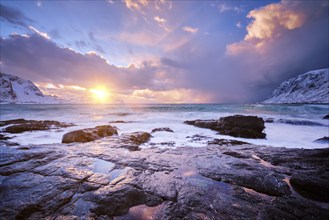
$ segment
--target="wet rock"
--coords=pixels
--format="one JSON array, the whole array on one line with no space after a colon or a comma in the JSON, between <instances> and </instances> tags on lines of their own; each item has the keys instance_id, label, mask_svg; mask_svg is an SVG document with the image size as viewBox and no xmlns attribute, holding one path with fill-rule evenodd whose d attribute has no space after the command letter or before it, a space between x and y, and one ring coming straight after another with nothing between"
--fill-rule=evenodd
<instances>
[{"instance_id":1,"label":"wet rock","mask_svg":"<svg viewBox=\"0 0 329 220\"><path fill-rule=\"evenodd\" d=\"M262 168L256 168L252 167L248 164L242 163L235 164L236 169L240 169L241 171L236 173L232 173L232 172L226 169L219 171L210 171L206 169L201 169L200 174L206 177L211 178L215 180L222 181L233 184L249 188L261 193L272 196L277 196L290 195L289 186L281 179L271 174L266 174Z\"/></svg>"},{"instance_id":2,"label":"wet rock","mask_svg":"<svg viewBox=\"0 0 329 220\"><path fill-rule=\"evenodd\" d=\"M74 125L70 123L65 123L56 121L48 120L42 121L30 120L20 119L17 119L13 120L1 121L0 124L2 126L9 125L11 125L3 129L4 132L13 133L20 133L28 131L42 130L46 130L64 128L69 127Z\"/></svg>"},{"instance_id":3,"label":"wet rock","mask_svg":"<svg viewBox=\"0 0 329 220\"><path fill-rule=\"evenodd\" d=\"M329 144L329 137L325 137L327 136L317 139L314 141L312 141L316 143Z\"/></svg>"},{"instance_id":4,"label":"wet rock","mask_svg":"<svg viewBox=\"0 0 329 220\"><path fill-rule=\"evenodd\" d=\"M200 141L208 139L209 139L211 138L203 135L196 134L192 136L187 136L186 138L192 139L189 141L193 142Z\"/></svg>"},{"instance_id":5,"label":"wet rock","mask_svg":"<svg viewBox=\"0 0 329 220\"><path fill-rule=\"evenodd\" d=\"M241 141L236 140L220 139L215 139L211 141L208 141L208 145L227 145L225 146L229 145L233 145L232 146L236 145L240 145L249 144L249 143Z\"/></svg>"},{"instance_id":6,"label":"wet rock","mask_svg":"<svg viewBox=\"0 0 329 220\"><path fill-rule=\"evenodd\" d=\"M190 121L185 121L184 123L186 124L193 125L197 127L206 128L218 131L219 129L219 127L218 120L192 120Z\"/></svg>"},{"instance_id":7,"label":"wet rock","mask_svg":"<svg viewBox=\"0 0 329 220\"><path fill-rule=\"evenodd\" d=\"M82 142L83 143L92 141L105 137L111 136L115 134L117 135L118 134L116 129L109 125L105 125L103 126L98 126L94 128L90 128L79 130L74 131L64 134L62 139L62 143Z\"/></svg>"},{"instance_id":8,"label":"wet rock","mask_svg":"<svg viewBox=\"0 0 329 220\"><path fill-rule=\"evenodd\" d=\"M234 116L230 116L222 118L219 119L220 128L219 130L221 134L224 134L236 137L253 138L265 138L266 134L262 132L265 127L264 125L264 121L262 118L254 116L246 116L236 115Z\"/></svg>"},{"instance_id":9,"label":"wet rock","mask_svg":"<svg viewBox=\"0 0 329 220\"><path fill-rule=\"evenodd\" d=\"M157 143L149 143L149 145L154 146L161 146L174 147L175 146L175 142L171 141L167 142L163 142Z\"/></svg>"},{"instance_id":10,"label":"wet rock","mask_svg":"<svg viewBox=\"0 0 329 220\"><path fill-rule=\"evenodd\" d=\"M0 134L0 140L7 140L11 138L2 134Z\"/></svg>"},{"instance_id":11,"label":"wet rock","mask_svg":"<svg viewBox=\"0 0 329 220\"><path fill-rule=\"evenodd\" d=\"M8 147L0 146L1 155L0 160L0 219L116 219L118 215L126 215L121 218L130 217L137 219L311 219L315 216L319 219L329 219L329 203L318 203L327 197L328 185L329 149L318 149L310 150L264 147L247 144L231 147L216 145L196 148L184 147L160 149L156 148L144 148L137 151L128 151L121 147L144 142L147 138L135 138L147 135L137 135L136 133L111 136L105 139L89 143L38 145L31 146L29 150L21 150L17 147ZM291 176L292 189L286 183Z\"/></svg>"},{"instance_id":12,"label":"wet rock","mask_svg":"<svg viewBox=\"0 0 329 220\"><path fill-rule=\"evenodd\" d=\"M122 148L127 149L130 151L136 151L140 150L139 146L144 143L145 143L149 140L151 136L149 133L145 132L135 132L131 133L126 133L114 139L109 140L114 143L112 147L118 148Z\"/></svg>"},{"instance_id":13,"label":"wet rock","mask_svg":"<svg viewBox=\"0 0 329 220\"><path fill-rule=\"evenodd\" d=\"M152 130L152 133L161 131L170 132L175 132L173 130L167 127L162 127L164 128L156 128Z\"/></svg>"},{"instance_id":14,"label":"wet rock","mask_svg":"<svg viewBox=\"0 0 329 220\"><path fill-rule=\"evenodd\" d=\"M302 120L286 119L280 119L276 122L281 123L295 125L313 126L325 126L324 124L316 122L306 120Z\"/></svg>"},{"instance_id":15,"label":"wet rock","mask_svg":"<svg viewBox=\"0 0 329 220\"><path fill-rule=\"evenodd\" d=\"M99 198L97 196L95 200L97 206L91 211L98 215L105 215L112 216L123 215L128 213L130 207L142 204L144 204L146 200L144 192L140 189L134 187L130 185L123 185L115 189Z\"/></svg>"},{"instance_id":16,"label":"wet rock","mask_svg":"<svg viewBox=\"0 0 329 220\"><path fill-rule=\"evenodd\" d=\"M267 123L273 123L274 122L274 118L268 118L264 121Z\"/></svg>"},{"instance_id":17,"label":"wet rock","mask_svg":"<svg viewBox=\"0 0 329 220\"><path fill-rule=\"evenodd\" d=\"M126 138L132 143L138 145L140 145L147 142L151 137L151 135L149 133L145 132L133 132L135 133L126 134L125 133L124 138Z\"/></svg>"},{"instance_id":18,"label":"wet rock","mask_svg":"<svg viewBox=\"0 0 329 220\"><path fill-rule=\"evenodd\" d=\"M253 116L249 116L235 115L233 116L223 117L218 120L205 120L185 121L184 123L192 125L203 128L207 128L218 131L220 134L229 135L234 137L253 138L259 138L261 139L266 137L266 134L262 132L265 128L263 119L259 117Z\"/></svg>"},{"instance_id":19,"label":"wet rock","mask_svg":"<svg viewBox=\"0 0 329 220\"><path fill-rule=\"evenodd\" d=\"M318 201L323 202L329 202L329 175L325 173L314 172L308 173L298 172L293 174L290 180L291 185L298 193L307 198Z\"/></svg>"},{"instance_id":20,"label":"wet rock","mask_svg":"<svg viewBox=\"0 0 329 220\"><path fill-rule=\"evenodd\" d=\"M117 120L113 121L109 121L109 123L129 123L129 122L121 120Z\"/></svg>"},{"instance_id":21,"label":"wet rock","mask_svg":"<svg viewBox=\"0 0 329 220\"><path fill-rule=\"evenodd\" d=\"M323 119L329 119L329 114L328 114L324 116Z\"/></svg>"},{"instance_id":22,"label":"wet rock","mask_svg":"<svg viewBox=\"0 0 329 220\"><path fill-rule=\"evenodd\" d=\"M19 124L28 123L32 121L33 120L27 120L20 118L21 119L17 119L2 121L0 121L0 126L3 126L13 124Z\"/></svg>"}]
</instances>

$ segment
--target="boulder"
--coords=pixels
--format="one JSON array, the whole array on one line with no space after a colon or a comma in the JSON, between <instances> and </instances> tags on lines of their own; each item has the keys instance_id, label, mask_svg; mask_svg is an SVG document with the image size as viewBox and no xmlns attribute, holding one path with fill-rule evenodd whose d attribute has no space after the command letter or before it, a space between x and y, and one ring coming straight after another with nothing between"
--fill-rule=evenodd
<instances>
[{"instance_id":1,"label":"boulder","mask_svg":"<svg viewBox=\"0 0 329 220\"><path fill-rule=\"evenodd\" d=\"M186 124L188 124L203 128L207 128L218 131L220 134L233 136L234 137L253 138L257 138L264 139L266 136L266 134L262 132L265 128L263 119L259 117L255 116L249 116L235 115L233 116L223 117L218 120L205 120L185 121Z\"/></svg>"},{"instance_id":2,"label":"boulder","mask_svg":"<svg viewBox=\"0 0 329 220\"><path fill-rule=\"evenodd\" d=\"M109 125L106 125L102 126L98 126L94 128L90 128L79 130L74 131L64 134L62 139L62 143L82 142L83 143L93 141L104 137L111 136L115 134L117 135L118 134L117 130L113 127Z\"/></svg>"},{"instance_id":3,"label":"boulder","mask_svg":"<svg viewBox=\"0 0 329 220\"><path fill-rule=\"evenodd\" d=\"M324 116L323 119L329 119L329 114L328 114Z\"/></svg>"},{"instance_id":4,"label":"boulder","mask_svg":"<svg viewBox=\"0 0 329 220\"><path fill-rule=\"evenodd\" d=\"M149 133L145 132L133 132L135 133L130 133L128 138L130 142L134 143L132 144L140 145L147 142L151 137L151 135Z\"/></svg>"},{"instance_id":5,"label":"boulder","mask_svg":"<svg viewBox=\"0 0 329 220\"><path fill-rule=\"evenodd\" d=\"M266 137L266 134L261 132L265 129L264 122L262 118L254 116L250 116L234 115L235 116L231 116L220 118L218 124L219 122L219 133L224 134L236 137L253 138L261 138L261 139Z\"/></svg>"}]
</instances>

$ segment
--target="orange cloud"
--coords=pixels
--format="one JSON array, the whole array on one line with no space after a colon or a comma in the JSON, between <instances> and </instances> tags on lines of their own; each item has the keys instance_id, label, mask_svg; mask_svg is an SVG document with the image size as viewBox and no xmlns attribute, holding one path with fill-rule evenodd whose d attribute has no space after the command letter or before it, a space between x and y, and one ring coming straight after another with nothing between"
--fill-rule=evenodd
<instances>
[{"instance_id":1,"label":"orange cloud","mask_svg":"<svg viewBox=\"0 0 329 220\"><path fill-rule=\"evenodd\" d=\"M142 6L143 7L144 7L148 5L149 1L147 0L124 0L124 2L127 8L129 8L131 10L140 10Z\"/></svg>"},{"instance_id":2,"label":"orange cloud","mask_svg":"<svg viewBox=\"0 0 329 220\"><path fill-rule=\"evenodd\" d=\"M245 36L243 41L231 44L227 46L227 53L230 55L236 55L242 52L249 51L254 52L261 53L267 48L265 48L271 41L280 36L286 31L292 30L300 27L304 24L306 19L306 15L299 10L296 6L299 3L294 3L284 1L282 2L268 5L264 7L250 11L247 17L254 20L247 26L247 35Z\"/></svg>"}]
</instances>

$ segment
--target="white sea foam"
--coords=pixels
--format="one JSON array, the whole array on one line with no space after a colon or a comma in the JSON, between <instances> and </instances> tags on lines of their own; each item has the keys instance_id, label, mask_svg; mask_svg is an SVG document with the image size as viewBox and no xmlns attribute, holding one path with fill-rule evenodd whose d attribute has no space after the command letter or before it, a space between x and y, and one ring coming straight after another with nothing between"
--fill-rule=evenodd
<instances>
[{"instance_id":1,"label":"white sea foam","mask_svg":"<svg viewBox=\"0 0 329 220\"><path fill-rule=\"evenodd\" d=\"M74 123L76 126L55 130L26 132L19 134L5 134L14 138L11 140L22 145L60 143L63 135L70 131L107 124L111 121L125 121L129 123L110 123L118 128L119 134L140 131L150 132L156 128L168 127L175 132L154 132L150 141L141 147L175 147L188 146L197 147L206 146L208 141L215 138L219 138L239 140L255 144L283 147L296 148L324 148L329 147L327 144L314 143L313 141L317 139L328 135L328 125L329 121L321 118L328 112L328 106L320 105L266 105L260 104L258 105L134 105L130 106L102 105L91 106L85 105L1 105L1 120L15 119L19 118L41 120L54 120L65 122ZM281 119L306 120L323 124L325 126L314 126L294 125L279 123L265 123L266 127L265 132L267 135L266 139L252 139L236 138L229 136L219 134L213 130L199 128L182 123L186 120L203 119L216 119L234 114L255 115L265 118L274 118L274 121ZM199 137L193 137L195 135L199 135Z\"/></svg>"}]
</instances>

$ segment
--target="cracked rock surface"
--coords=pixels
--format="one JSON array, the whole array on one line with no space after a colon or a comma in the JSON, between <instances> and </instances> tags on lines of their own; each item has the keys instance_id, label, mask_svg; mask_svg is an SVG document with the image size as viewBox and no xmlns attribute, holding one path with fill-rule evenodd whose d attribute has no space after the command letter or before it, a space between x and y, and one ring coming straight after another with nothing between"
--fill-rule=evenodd
<instances>
[{"instance_id":1,"label":"cracked rock surface","mask_svg":"<svg viewBox=\"0 0 329 220\"><path fill-rule=\"evenodd\" d=\"M206 147L195 148L189 147L161 149L157 148L140 149L139 151L130 151L126 143L137 145L148 139L148 135L141 133L134 133L121 136L113 136L87 143L79 143L23 146L1 146L0 169L0 219L171 219L329 219L328 189L329 181L329 149L321 149L307 150L265 147L241 143L227 145L211 144Z\"/></svg>"}]
</instances>

